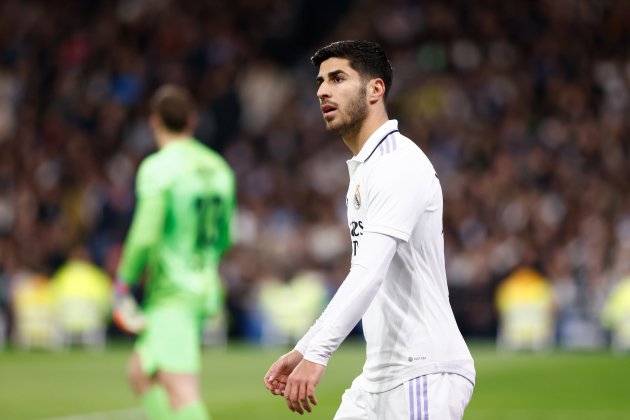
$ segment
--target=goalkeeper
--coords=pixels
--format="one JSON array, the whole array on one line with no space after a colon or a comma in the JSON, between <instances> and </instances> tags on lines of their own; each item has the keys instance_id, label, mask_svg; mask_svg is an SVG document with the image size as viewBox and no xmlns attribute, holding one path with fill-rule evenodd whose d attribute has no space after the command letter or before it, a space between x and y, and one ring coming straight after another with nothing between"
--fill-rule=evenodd
<instances>
[{"instance_id":1,"label":"goalkeeper","mask_svg":"<svg viewBox=\"0 0 630 420\"><path fill-rule=\"evenodd\" d=\"M221 156L192 138L196 120L195 104L189 92L179 86L165 85L156 92L151 101L150 125L159 150L141 162L136 181L137 202L132 224L125 242L122 258L117 274L115 304L113 317L116 324L125 331L139 335L128 366L128 377L134 393L139 396L149 419L208 419L209 415L204 407L199 385L201 334L203 321L221 310L222 296L218 267L221 257L230 245L230 226L235 207L235 174ZM143 308L139 308L130 291L145 270L147 275Z\"/></svg>"}]
</instances>

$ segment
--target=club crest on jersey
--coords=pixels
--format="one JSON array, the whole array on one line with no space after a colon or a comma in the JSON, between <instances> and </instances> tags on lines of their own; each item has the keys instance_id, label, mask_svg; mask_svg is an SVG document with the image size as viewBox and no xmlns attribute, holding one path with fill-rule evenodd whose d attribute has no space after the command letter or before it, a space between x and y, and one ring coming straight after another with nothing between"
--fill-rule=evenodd
<instances>
[{"instance_id":1,"label":"club crest on jersey","mask_svg":"<svg viewBox=\"0 0 630 420\"><path fill-rule=\"evenodd\" d=\"M361 206L361 200L360 189L360 185L358 184L355 191L353 203L356 210L359 210Z\"/></svg>"}]
</instances>

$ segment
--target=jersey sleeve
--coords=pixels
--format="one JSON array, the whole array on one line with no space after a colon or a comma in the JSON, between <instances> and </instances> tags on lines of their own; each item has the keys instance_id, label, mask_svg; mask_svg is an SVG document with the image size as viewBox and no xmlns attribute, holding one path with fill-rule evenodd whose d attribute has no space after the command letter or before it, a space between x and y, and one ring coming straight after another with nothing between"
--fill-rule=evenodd
<instances>
[{"instance_id":1,"label":"jersey sleeve","mask_svg":"<svg viewBox=\"0 0 630 420\"><path fill-rule=\"evenodd\" d=\"M151 254L155 247L160 241L163 233L167 210L166 181L163 176L156 173L158 168L155 161L148 159L143 163L139 169L136 181L136 207L131 226L124 245L123 252L117 273L119 279L131 285L135 284L142 273Z\"/></svg>"},{"instance_id":2,"label":"jersey sleeve","mask_svg":"<svg viewBox=\"0 0 630 420\"><path fill-rule=\"evenodd\" d=\"M433 183L438 181L432 166L421 161L411 159L407 159L404 165L397 161L395 165L388 162L381 162L372 169L367 186L367 209L364 224L364 231L385 234L408 242L420 214L424 211L427 204L428 198L432 193Z\"/></svg>"},{"instance_id":3,"label":"jersey sleeve","mask_svg":"<svg viewBox=\"0 0 630 420\"><path fill-rule=\"evenodd\" d=\"M350 272L320 317L300 341L296 344L295 349L303 355L304 359L323 365L327 365L328 360L341 343L362 317L376 295L384 279L397 247L397 240L387 235L369 233L364 236L365 251L353 261Z\"/></svg>"},{"instance_id":4,"label":"jersey sleeve","mask_svg":"<svg viewBox=\"0 0 630 420\"><path fill-rule=\"evenodd\" d=\"M165 193L170 185L171 175L172 171L168 170L165 164L158 154L149 157L143 161L138 170L138 173L136 179L136 194L138 198L144 198L156 195L160 195Z\"/></svg>"}]
</instances>

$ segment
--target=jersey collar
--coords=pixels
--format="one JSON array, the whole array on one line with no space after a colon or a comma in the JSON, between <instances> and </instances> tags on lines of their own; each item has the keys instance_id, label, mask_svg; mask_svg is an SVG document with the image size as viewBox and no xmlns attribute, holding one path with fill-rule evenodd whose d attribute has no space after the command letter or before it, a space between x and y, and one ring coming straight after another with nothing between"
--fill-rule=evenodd
<instances>
[{"instance_id":1,"label":"jersey collar","mask_svg":"<svg viewBox=\"0 0 630 420\"><path fill-rule=\"evenodd\" d=\"M389 120L372 133L372 134L356 156L349 160L352 161L363 163L368 160L384 139L392 133L398 131L398 120Z\"/></svg>"},{"instance_id":2,"label":"jersey collar","mask_svg":"<svg viewBox=\"0 0 630 420\"><path fill-rule=\"evenodd\" d=\"M167 143L163 146L162 145L162 149L179 147L182 145L188 144L192 143L195 139L192 137L182 137L182 138L175 140L173 140Z\"/></svg>"}]
</instances>

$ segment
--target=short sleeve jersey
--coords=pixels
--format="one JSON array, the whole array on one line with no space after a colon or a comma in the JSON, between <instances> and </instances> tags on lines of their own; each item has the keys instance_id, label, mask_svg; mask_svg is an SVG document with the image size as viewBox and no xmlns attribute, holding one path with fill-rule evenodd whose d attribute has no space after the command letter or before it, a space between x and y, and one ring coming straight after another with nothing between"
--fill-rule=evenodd
<instances>
[{"instance_id":1,"label":"short sleeve jersey","mask_svg":"<svg viewBox=\"0 0 630 420\"><path fill-rule=\"evenodd\" d=\"M190 305L196 302L203 304L215 300L219 294L218 266L220 258L230 243L230 226L235 207L235 178L232 170L220 155L197 141L190 139L172 142L143 161L139 169L136 182L137 205L131 230L126 241L122 260L118 271L120 278L129 283L135 283L144 269L148 272L147 305L170 303Z\"/></svg>"},{"instance_id":2,"label":"short sleeve jersey","mask_svg":"<svg viewBox=\"0 0 630 420\"><path fill-rule=\"evenodd\" d=\"M362 319L367 348L367 356L362 375L362 385L368 392L379 392L390 389L407 380L425 374L444 372L460 374L474 383L475 373L473 360L457 325L450 305L445 269L442 219L443 201L439 179L430 161L417 145L399 133L397 120L390 120L373 133L357 156L348 161L350 180L347 196L347 213L352 245L352 259L361 254L361 238L364 232L373 232L392 236L400 241L383 283Z\"/></svg>"}]
</instances>

